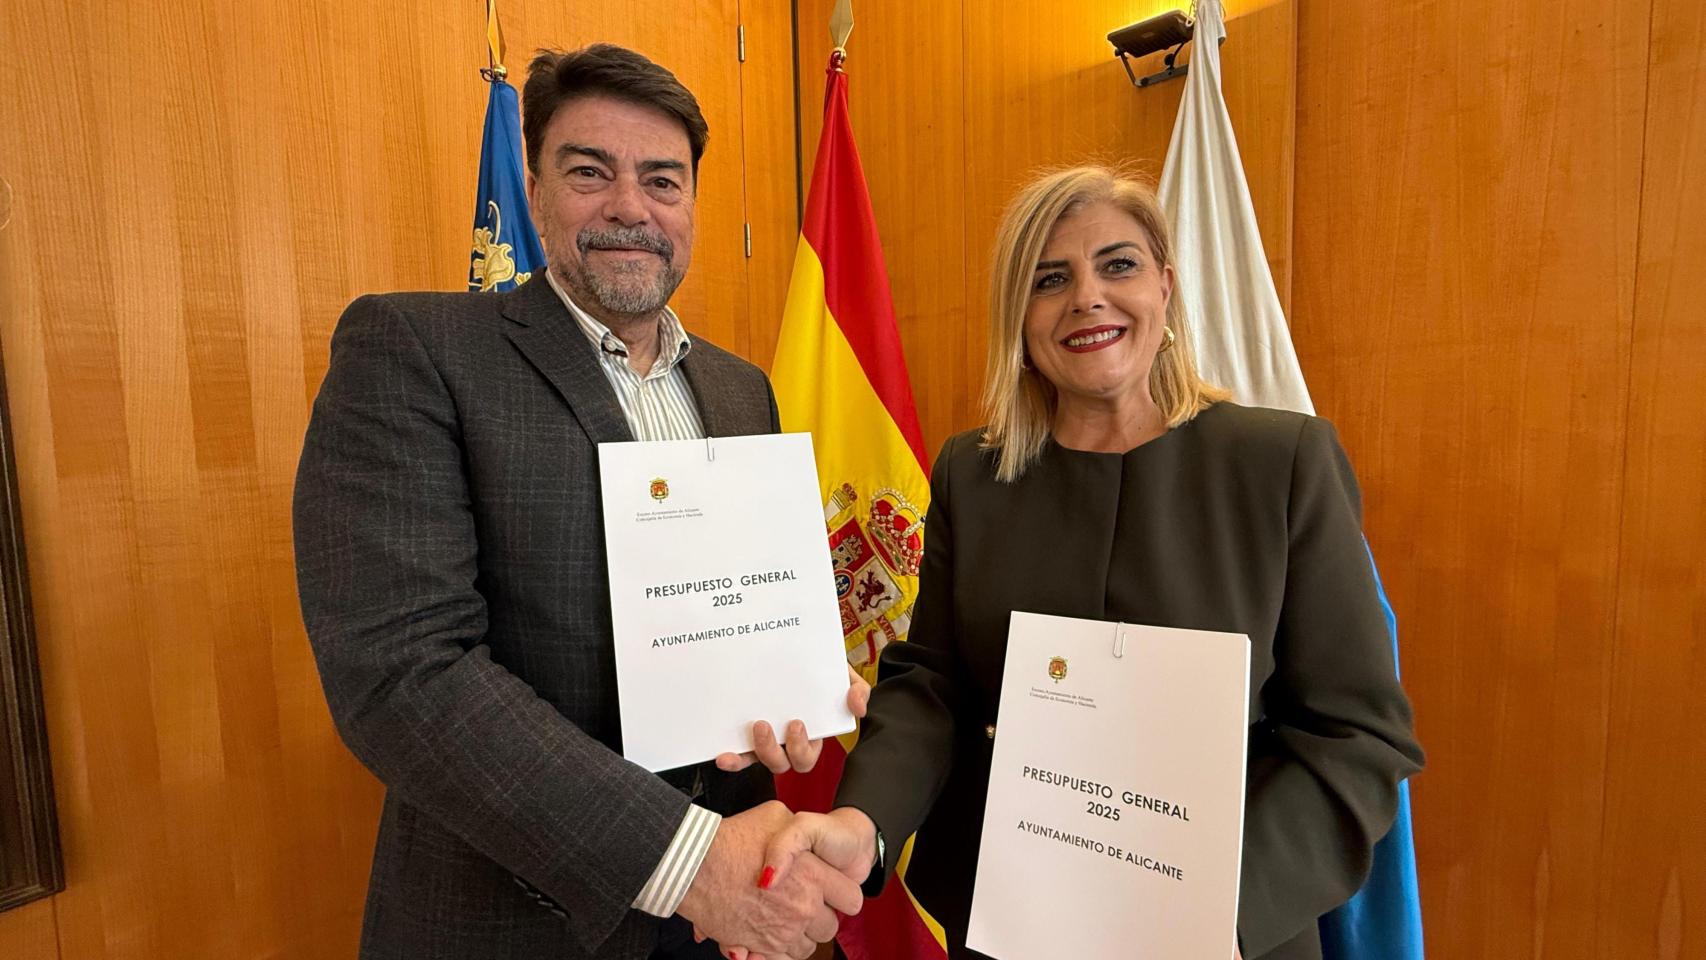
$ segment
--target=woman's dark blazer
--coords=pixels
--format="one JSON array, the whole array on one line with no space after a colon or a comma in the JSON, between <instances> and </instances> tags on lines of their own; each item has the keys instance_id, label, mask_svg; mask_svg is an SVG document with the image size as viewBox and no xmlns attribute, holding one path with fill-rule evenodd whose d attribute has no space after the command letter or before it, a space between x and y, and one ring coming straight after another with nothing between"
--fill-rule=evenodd
<instances>
[{"instance_id":1,"label":"woman's dark blazer","mask_svg":"<svg viewBox=\"0 0 1706 960\"><path fill-rule=\"evenodd\" d=\"M1247 634L1251 641L1250 731L1239 935L1246 958L1319 958L1317 918L1348 900L1366 876L1373 847L1394 821L1398 783L1422 764L1364 540L1356 479L1329 423L1314 417L1223 402L1125 455L1070 451L1050 441L1039 458L1014 484L995 481L993 455L979 448L980 430L961 434L946 443L933 472L921 585L909 642L887 646L859 743L849 756L836 802L867 811L893 847L918 832L907 885L948 932L951 957L978 957L964 948L1011 610Z\"/></svg>"}]
</instances>

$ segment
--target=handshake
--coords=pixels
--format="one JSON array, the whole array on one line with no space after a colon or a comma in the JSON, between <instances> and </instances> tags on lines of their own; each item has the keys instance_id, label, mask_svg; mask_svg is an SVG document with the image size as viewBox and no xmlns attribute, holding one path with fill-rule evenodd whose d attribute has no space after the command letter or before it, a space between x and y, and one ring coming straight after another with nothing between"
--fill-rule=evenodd
<instances>
[{"instance_id":1,"label":"handshake","mask_svg":"<svg viewBox=\"0 0 1706 960\"><path fill-rule=\"evenodd\" d=\"M860 887L876 860L876 827L867 814L847 806L826 814L792 813L778 801L772 801L724 819L689 891L679 904L678 913L694 924L696 939L714 938L732 960L803 960L836 935L841 915L856 915L864 902Z\"/></svg>"},{"instance_id":2,"label":"handshake","mask_svg":"<svg viewBox=\"0 0 1706 960\"><path fill-rule=\"evenodd\" d=\"M678 914L694 924L695 939L714 938L732 960L775 960L810 957L818 944L832 940L839 927L839 914L856 915L864 904L860 887L876 860L875 826L868 816L855 808L840 808L829 814L793 814L780 801L771 802L723 819L690 888L677 907ZM754 751L743 754L726 753L716 758L717 767L732 772L760 762L776 775L788 770L810 772L819 757L823 741L810 739L798 720L788 724L783 744L778 744L769 723L753 724ZM848 709L856 717L864 717L872 688L849 666Z\"/></svg>"}]
</instances>

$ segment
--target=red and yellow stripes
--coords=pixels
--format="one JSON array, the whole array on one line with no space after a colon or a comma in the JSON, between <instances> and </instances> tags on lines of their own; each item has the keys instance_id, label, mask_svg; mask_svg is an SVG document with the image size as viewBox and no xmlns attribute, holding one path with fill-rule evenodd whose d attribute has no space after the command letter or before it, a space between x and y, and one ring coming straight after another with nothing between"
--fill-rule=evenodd
<instances>
[{"instance_id":1,"label":"red and yellow stripes","mask_svg":"<svg viewBox=\"0 0 1706 960\"><path fill-rule=\"evenodd\" d=\"M856 299L832 301L834 270L823 261L807 234L801 236L771 375L785 431L811 431L826 503L832 491L850 481L858 491L896 486L922 509L928 502L928 486L919 428L890 307L873 308ZM887 340L865 333L855 336L848 329L866 323L872 312L885 317L890 329ZM880 384L867 374L882 351L892 351L887 383ZM910 416L904 422L893 415L897 406ZM887 297L887 281L879 282L883 297ZM843 298L850 284L843 278Z\"/></svg>"},{"instance_id":2,"label":"red and yellow stripes","mask_svg":"<svg viewBox=\"0 0 1706 960\"><path fill-rule=\"evenodd\" d=\"M826 92L825 118L772 373L785 430L812 430L826 489L842 466L888 480L915 481L910 492L921 507L926 499L928 462L896 325L886 267L847 110L847 77L832 67ZM824 471L826 452L846 451L830 461L831 470Z\"/></svg>"},{"instance_id":3,"label":"red and yellow stripes","mask_svg":"<svg viewBox=\"0 0 1706 960\"><path fill-rule=\"evenodd\" d=\"M896 323L885 263L847 108L847 77L833 57L826 92L824 123L772 373L784 431L810 431L836 554L850 660L875 679L874 651L880 640L903 642L917 588L916 556L905 542L898 516L920 521L929 505L927 460ZM898 880L844 924L838 939L851 960L945 960L944 931L913 899L904 882L911 851L910 839L901 854ZM796 809L827 810L853 737L828 745L812 775L784 777L778 786L783 799Z\"/></svg>"},{"instance_id":4,"label":"red and yellow stripes","mask_svg":"<svg viewBox=\"0 0 1706 960\"><path fill-rule=\"evenodd\" d=\"M802 236L782 332L784 345L795 321L821 320L815 309L798 312L807 293L820 298L871 388L911 450L920 470L927 473L928 463L899 336L885 262L848 111L847 74L832 66L827 86L824 122L802 227ZM806 256L816 257L816 271L806 266Z\"/></svg>"}]
</instances>

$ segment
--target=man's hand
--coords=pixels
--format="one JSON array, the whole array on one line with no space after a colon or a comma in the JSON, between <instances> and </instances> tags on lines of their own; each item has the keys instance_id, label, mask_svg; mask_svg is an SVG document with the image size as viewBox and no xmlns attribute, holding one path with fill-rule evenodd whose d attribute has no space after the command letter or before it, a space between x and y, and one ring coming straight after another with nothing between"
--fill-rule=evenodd
<instances>
[{"instance_id":1,"label":"man's hand","mask_svg":"<svg viewBox=\"0 0 1706 960\"><path fill-rule=\"evenodd\" d=\"M788 825L792 816L782 803L772 801L723 820L693 883L678 907L679 914L693 923L697 932L725 944L739 944L756 954L771 958L809 958L818 944L832 940L839 926L838 914L856 915L864 902L857 882L813 855L797 856L790 864L789 876L784 880L770 873L766 887L759 887L767 843Z\"/></svg>"},{"instance_id":2,"label":"man's hand","mask_svg":"<svg viewBox=\"0 0 1706 960\"><path fill-rule=\"evenodd\" d=\"M786 727L784 743L779 744L770 723L763 721L754 722L752 729L754 751L740 754L730 752L719 755L715 761L718 768L728 772L737 772L759 761L774 774L781 774L791 769L799 773L809 772L815 765L821 752L822 739L811 740L803 723L795 719ZM869 701L871 686L849 665L848 709L857 718L863 718Z\"/></svg>"}]
</instances>

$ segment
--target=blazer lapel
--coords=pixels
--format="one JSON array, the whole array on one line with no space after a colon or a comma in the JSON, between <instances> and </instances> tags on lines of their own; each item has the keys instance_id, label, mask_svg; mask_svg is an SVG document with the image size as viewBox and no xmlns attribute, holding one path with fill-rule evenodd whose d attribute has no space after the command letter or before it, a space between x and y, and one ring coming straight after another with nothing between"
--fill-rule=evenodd
<instances>
[{"instance_id":1,"label":"blazer lapel","mask_svg":"<svg viewBox=\"0 0 1706 960\"><path fill-rule=\"evenodd\" d=\"M693 338L695 344L680 366L695 401L706 438L731 435L731 426L724 402L724 392L712 388L713 384L707 381L715 380L714 372L707 370L703 355L707 352L698 346L698 338Z\"/></svg>"},{"instance_id":2,"label":"blazer lapel","mask_svg":"<svg viewBox=\"0 0 1706 960\"><path fill-rule=\"evenodd\" d=\"M542 274L509 295L503 313L510 322L506 334L525 357L538 369L563 397L593 443L630 441L634 439L612 388L599 365L594 349Z\"/></svg>"},{"instance_id":3,"label":"blazer lapel","mask_svg":"<svg viewBox=\"0 0 1706 960\"><path fill-rule=\"evenodd\" d=\"M694 345L680 365L698 407L701 422L707 437L727 437L770 433L775 429L771 419L772 407L764 376L748 364L724 352L699 337L689 334Z\"/></svg>"}]
</instances>

